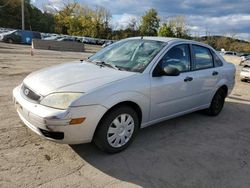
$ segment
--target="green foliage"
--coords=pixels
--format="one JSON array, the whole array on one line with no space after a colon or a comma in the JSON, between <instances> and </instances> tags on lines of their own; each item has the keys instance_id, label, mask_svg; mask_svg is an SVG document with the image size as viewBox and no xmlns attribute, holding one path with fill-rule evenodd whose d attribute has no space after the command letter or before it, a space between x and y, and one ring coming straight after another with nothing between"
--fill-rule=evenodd
<instances>
[{"instance_id":1,"label":"green foliage","mask_svg":"<svg viewBox=\"0 0 250 188\"><path fill-rule=\"evenodd\" d=\"M175 37L174 33L171 27L171 26L166 23L163 23L159 30L159 31L158 35L162 37Z\"/></svg>"},{"instance_id":2,"label":"green foliage","mask_svg":"<svg viewBox=\"0 0 250 188\"><path fill-rule=\"evenodd\" d=\"M158 14L156 10L154 9L150 9L142 16L141 21L140 29L141 35L153 36L157 36L157 32L159 27L160 17L159 19Z\"/></svg>"},{"instance_id":3,"label":"green foliage","mask_svg":"<svg viewBox=\"0 0 250 188\"><path fill-rule=\"evenodd\" d=\"M183 16L176 16L178 17L173 17L169 19L166 23L163 23L159 30L158 36L168 37L174 37L179 38L190 39L191 38L188 33L188 31L186 27L187 25Z\"/></svg>"},{"instance_id":4,"label":"green foliage","mask_svg":"<svg viewBox=\"0 0 250 188\"><path fill-rule=\"evenodd\" d=\"M207 36L205 37L197 38L198 41L203 42L210 45L214 48L218 50L224 49L227 51L245 52L249 53L250 51L250 43L245 41L243 41L229 37L217 36Z\"/></svg>"},{"instance_id":5,"label":"green foliage","mask_svg":"<svg viewBox=\"0 0 250 188\"><path fill-rule=\"evenodd\" d=\"M10 1L6 0L0 0L0 6L6 5L5 6L0 8L0 27L15 28L21 28L21 1L19 0L14 0Z\"/></svg>"},{"instance_id":6,"label":"green foliage","mask_svg":"<svg viewBox=\"0 0 250 188\"><path fill-rule=\"evenodd\" d=\"M109 38L111 33L110 22L111 16L108 10L102 7L97 7L94 9L92 9L86 6L83 6L78 3L72 3L65 5L65 6L62 10L55 14L56 28L55 28L57 33L84 36L98 38Z\"/></svg>"},{"instance_id":7,"label":"green foliage","mask_svg":"<svg viewBox=\"0 0 250 188\"><path fill-rule=\"evenodd\" d=\"M87 6L69 0L68 3L65 3L63 8L55 13L43 12L37 8L30 4L30 0L25 0L25 28L36 31L52 33L55 32L61 34L65 34L98 38L102 38L118 40L120 39L142 35L153 36L157 35L164 37L173 37L189 39L191 38L188 31L185 17L181 16L178 16L170 18L159 27L160 19L156 10L154 9L149 9L141 18L141 23L139 24L135 18L131 18L126 28L118 30L111 29L111 14L107 9L100 7L91 8ZM17 29L21 29L21 0L0 0L0 27L12 28ZM195 37L194 40L196 40L207 43L217 49L223 48L226 50L250 52L250 42L244 42L233 39L235 36L230 38L226 37L215 37L208 34L205 38Z\"/></svg>"},{"instance_id":8,"label":"green foliage","mask_svg":"<svg viewBox=\"0 0 250 188\"><path fill-rule=\"evenodd\" d=\"M30 4L30 0L25 0L25 27L27 30L31 30L45 32L53 32L54 30L54 16L51 14L46 12L42 12L37 8ZM20 29L21 29L21 1L19 0L0 0L0 26L1 27ZM2 5L6 5L3 7L1 7Z\"/></svg>"}]
</instances>

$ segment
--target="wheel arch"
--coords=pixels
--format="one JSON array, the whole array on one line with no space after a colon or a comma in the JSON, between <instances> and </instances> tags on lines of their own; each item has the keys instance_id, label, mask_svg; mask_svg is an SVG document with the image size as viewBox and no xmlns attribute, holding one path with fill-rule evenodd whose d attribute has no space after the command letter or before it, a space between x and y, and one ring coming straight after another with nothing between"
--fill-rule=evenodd
<instances>
[{"instance_id":1,"label":"wheel arch","mask_svg":"<svg viewBox=\"0 0 250 188\"><path fill-rule=\"evenodd\" d=\"M220 89L222 89L225 93L225 98L228 94L228 86L224 84L225 85L223 85L220 87L219 88L217 91Z\"/></svg>"},{"instance_id":2,"label":"wheel arch","mask_svg":"<svg viewBox=\"0 0 250 188\"><path fill-rule=\"evenodd\" d=\"M101 124L102 120L113 110L116 108L120 107L121 106L128 106L132 108L137 113L139 121L139 127L141 127L142 117L142 112L141 108L137 103L132 101L131 101L128 100L124 101L117 103L110 108L104 113L102 117L99 121L94 133L94 138L96 134L96 132L98 128Z\"/></svg>"},{"instance_id":3,"label":"wheel arch","mask_svg":"<svg viewBox=\"0 0 250 188\"><path fill-rule=\"evenodd\" d=\"M225 97L227 97L228 93L229 95L232 89L230 86L229 82L227 82L229 81L225 79L221 79L217 84L216 87L212 96L214 96L217 91L221 89L225 92Z\"/></svg>"}]
</instances>

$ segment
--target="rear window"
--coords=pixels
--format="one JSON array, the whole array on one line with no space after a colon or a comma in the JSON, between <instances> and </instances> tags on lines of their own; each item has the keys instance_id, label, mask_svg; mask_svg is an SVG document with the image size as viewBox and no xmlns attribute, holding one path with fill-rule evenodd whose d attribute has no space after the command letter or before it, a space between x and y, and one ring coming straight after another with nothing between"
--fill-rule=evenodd
<instances>
[{"instance_id":1,"label":"rear window","mask_svg":"<svg viewBox=\"0 0 250 188\"><path fill-rule=\"evenodd\" d=\"M194 69L196 70L209 68L213 67L213 58L211 53L209 49L208 48L196 45L193 45L194 62Z\"/></svg>"},{"instance_id":2,"label":"rear window","mask_svg":"<svg viewBox=\"0 0 250 188\"><path fill-rule=\"evenodd\" d=\"M223 65L222 61L221 60L216 53L212 51L212 52L214 59L214 63L215 67L218 67Z\"/></svg>"}]
</instances>

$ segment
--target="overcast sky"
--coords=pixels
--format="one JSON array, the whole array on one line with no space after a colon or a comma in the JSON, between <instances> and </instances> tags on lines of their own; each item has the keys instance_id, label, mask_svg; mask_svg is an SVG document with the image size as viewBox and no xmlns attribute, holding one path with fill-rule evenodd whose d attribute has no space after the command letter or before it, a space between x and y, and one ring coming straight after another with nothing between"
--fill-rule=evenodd
<instances>
[{"instance_id":1,"label":"overcast sky","mask_svg":"<svg viewBox=\"0 0 250 188\"><path fill-rule=\"evenodd\" d=\"M204 35L206 30L215 35L237 34L237 37L248 40L250 39L250 0L198 0L200 1L194 0L76 0L80 3L90 6L100 5L110 10L113 17L112 23L119 26L118 27L123 27L127 25L129 19L132 17L139 19L143 15L145 11L151 8L155 8L163 21L172 16L184 15L187 23L192 34L200 35ZM32 0L33 4L41 9L48 4L58 8L62 7L62 2L68 2L68 0Z\"/></svg>"}]
</instances>

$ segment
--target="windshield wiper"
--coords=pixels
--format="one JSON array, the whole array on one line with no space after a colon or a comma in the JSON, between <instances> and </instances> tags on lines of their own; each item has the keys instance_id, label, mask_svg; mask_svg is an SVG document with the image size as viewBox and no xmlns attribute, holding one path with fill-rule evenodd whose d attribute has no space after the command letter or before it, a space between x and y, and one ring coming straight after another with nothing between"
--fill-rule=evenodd
<instances>
[{"instance_id":1,"label":"windshield wiper","mask_svg":"<svg viewBox=\"0 0 250 188\"><path fill-rule=\"evenodd\" d=\"M96 65L101 66L99 67L104 67L104 66L112 68L116 70L120 70L121 71L125 70L126 71L130 71L130 68L127 68L120 66L107 63L104 61L92 61L88 59L84 61L87 61L85 62L94 63Z\"/></svg>"},{"instance_id":2,"label":"windshield wiper","mask_svg":"<svg viewBox=\"0 0 250 188\"><path fill-rule=\"evenodd\" d=\"M99 67L104 67L104 66L112 68L118 70L120 70L120 68L119 68L115 65L110 64L103 61L94 61L95 64L101 66Z\"/></svg>"}]
</instances>

